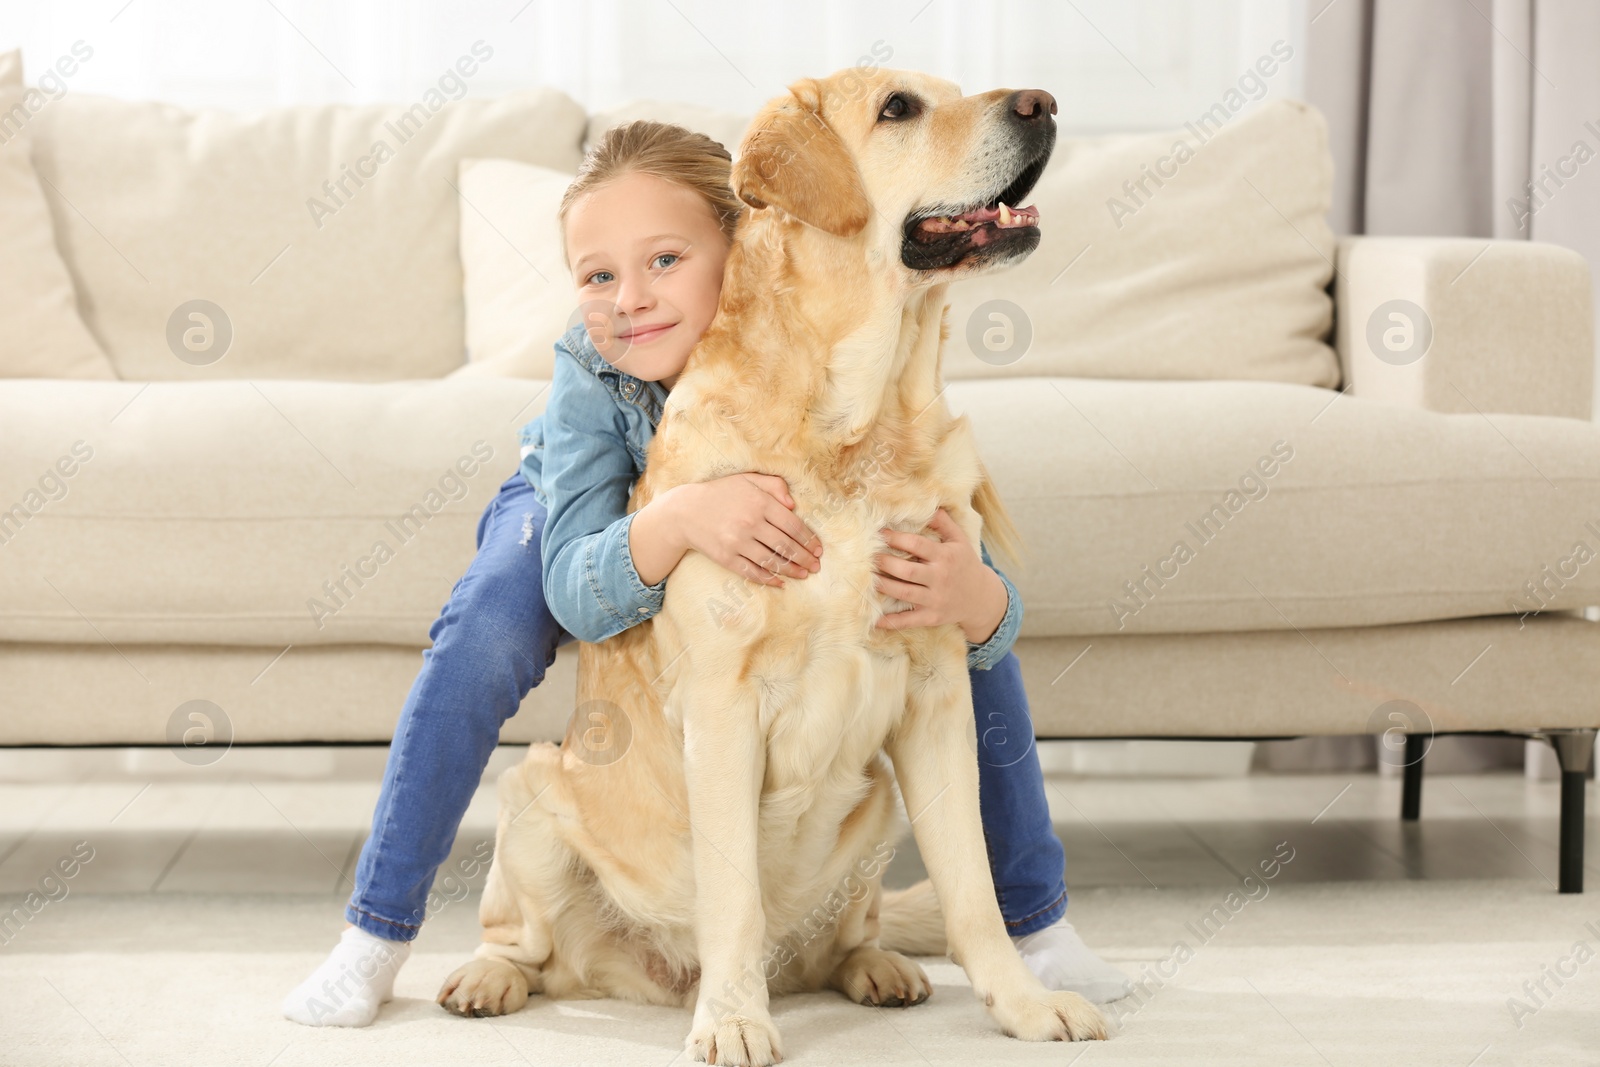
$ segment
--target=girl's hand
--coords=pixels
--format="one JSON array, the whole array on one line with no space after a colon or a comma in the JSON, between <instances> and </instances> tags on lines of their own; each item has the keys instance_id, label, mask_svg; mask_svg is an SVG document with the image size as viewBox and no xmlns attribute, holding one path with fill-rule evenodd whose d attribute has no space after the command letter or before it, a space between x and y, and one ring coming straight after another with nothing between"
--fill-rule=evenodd
<instances>
[{"instance_id":1,"label":"girl's hand","mask_svg":"<svg viewBox=\"0 0 1600 1067\"><path fill-rule=\"evenodd\" d=\"M969 644L982 644L993 636L1008 608L1008 592L998 574L982 562L980 553L946 511L940 507L929 524L940 540L887 529L883 531L889 546L910 553L911 559L884 553L875 556L877 590L914 605L913 609L882 615L875 625L879 628L895 630L954 622L960 625Z\"/></svg>"},{"instance_id":2,"label":"girl's hand","mask_svg":"<svg viewBox=\"0 0 1600 1067\"><path fill-rule=\"evenodd\" d=\"M793 513L795 503L782 477L753 473L740 473L709 481L684 485L672 491L680 495L681 534L688 548L701 552L725 568L748 579L769 586L782 587L784 577L803 578L820 569L821 540Z\"/></svg>"}]
</instances>

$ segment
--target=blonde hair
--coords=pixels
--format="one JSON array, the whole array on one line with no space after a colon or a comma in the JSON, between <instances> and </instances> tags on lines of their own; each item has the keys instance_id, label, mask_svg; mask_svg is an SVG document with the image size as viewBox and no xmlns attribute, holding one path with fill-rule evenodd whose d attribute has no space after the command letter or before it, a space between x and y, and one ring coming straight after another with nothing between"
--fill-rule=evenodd
<instances>
[{"instance_id":1,"label":"blonde hair","mask_svg":"<svg viewBox=\"0 0 1600 1067\"><path fill-rule=\"evenodd\" d=\"M645 120L636 120L607 129L585 154L576 176L563 195L558 212L561 241L565 258L566 222L570 209L579 199L607 183L633 173L649 174L670 181L700 196L718 220L724 236L731 241L744 204L730 188L731 155L723 145L708 136L674 124Z\"/></svg>"}]
</instances>

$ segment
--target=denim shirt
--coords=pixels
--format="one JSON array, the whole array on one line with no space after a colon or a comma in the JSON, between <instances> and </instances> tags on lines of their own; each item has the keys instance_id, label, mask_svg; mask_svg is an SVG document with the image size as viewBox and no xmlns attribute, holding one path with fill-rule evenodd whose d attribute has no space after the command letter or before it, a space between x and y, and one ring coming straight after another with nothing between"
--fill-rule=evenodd
<instances>
[{"instance_id":1,"label":"denim shirt","mask_svg":"<svg viewBox=\"0 0 1600 1067\"><path fill-rule=\"evenodd\" d=\"M637 573L629 546L629 532L636 513L626 511L634 482L644 470L648 444L665 409L667 390L660 382L641 380L616 369L596 351L582 323L571 328L556 344L551 394L544 413L521 427L521 471L548 512L541 539L543 589L552 616L578 639L597 643L655 615L663 607L666 579L648 586ZM1011 650L1021 624L1022 602L1012 582L993 564L986 547L980 545L982 560L1000 576L1007 590L1007 610L993 635L983 644L968 643L968 669L988 669Z\"/></svg>"}]
</instances>

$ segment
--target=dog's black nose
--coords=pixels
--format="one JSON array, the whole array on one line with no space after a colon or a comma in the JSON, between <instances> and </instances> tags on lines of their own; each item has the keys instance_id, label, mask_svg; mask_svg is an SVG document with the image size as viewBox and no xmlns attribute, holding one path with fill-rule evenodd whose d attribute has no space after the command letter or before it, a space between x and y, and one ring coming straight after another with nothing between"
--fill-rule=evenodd
<instances>
[{"instance_id":1,"label":"dog's black nose","mask_svg":"<svg viewBox=\"0 0 1600 1067\"><path fill-rule=\"evenodd\" d=\"M1046 115L1054 116L1057 111L1055 98L1048 92L1038 89L1030 89L1016 92L1011 95L1009 103L1012 112L1023 122L1041 121Z\"/></svg>"}]
</instances>

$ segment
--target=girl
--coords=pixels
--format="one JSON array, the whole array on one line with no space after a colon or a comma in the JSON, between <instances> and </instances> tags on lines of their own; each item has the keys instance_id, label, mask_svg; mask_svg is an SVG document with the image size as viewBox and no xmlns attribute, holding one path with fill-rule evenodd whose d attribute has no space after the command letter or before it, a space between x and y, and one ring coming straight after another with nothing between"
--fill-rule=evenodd
<instances>
[{"instance_id":1,"label":"girl","mask_svg":"<svg viewBox=\"0 0 1600 1067\"><path fill-rule=\"evenodd\" d=\"M731 156L718 142L671 124L636 122L609 130L587 156L559 211L564 247L582 304L606 309L610 327L594 339L581 324L560 338L547 412L522 429L523 460L479 519L476 556L430 629L431 645L401 713L346 916L349 924L328 959L282 1003L286 1017L306 1024L367 1025L392 995L393 982L425 915L428 893L506 721L554 660L556 647L574 639L597 642L651 617L662 608L666 578L688 550L698 551L749 580L776 586L817 573L824 547L794 513L795 503L779 477L748 473L677 487L630 514L627 503L667 397L694 346L716 312L726 255L743 205L729 187ZM1124 974L1096 957L1065 919L1064 853L1051 824L1014 642L1023 609L1017 591L941 509L932 525L943 541L887 530L888 543L912 558L879 554L877 588L915 606L879 620L886 629L955 623L966 633L978 735L981 807L989 859L1002 914L1024 960L1046 985L1108 1002L1132 989Z\"/></svg>"}]
</instances>

